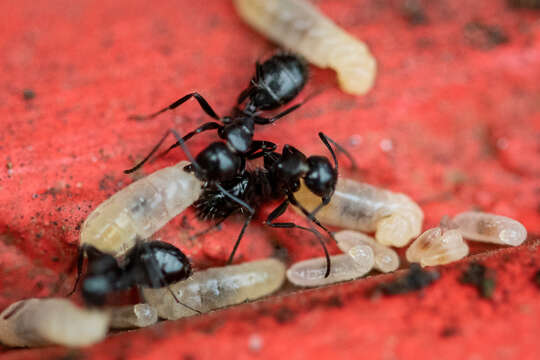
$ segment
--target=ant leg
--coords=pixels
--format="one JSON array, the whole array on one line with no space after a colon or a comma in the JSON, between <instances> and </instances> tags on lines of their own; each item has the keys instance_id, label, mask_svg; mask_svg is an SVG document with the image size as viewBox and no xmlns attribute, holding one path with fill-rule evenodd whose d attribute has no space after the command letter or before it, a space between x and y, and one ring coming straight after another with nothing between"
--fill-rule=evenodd
<instances>
[{"instance_id":1,"label":"ant leg","mask_svg":"<svg viewBox=\"0 0 540 360\"><path fill-rule=\"evenodd\" d=\"M353 171L357 169L357 165L356 162L349 152L342 146L323 133L319 131L319 136L324 144L329 150L331 153L335 163L336 169L337 172L338 166L337 159L334 152L329 144L329 142L333 144L336 148L339 151L345 154L348 158L351 163Z\"/></svg>"},{"instance_id":2,"label":"ant leg","mask_svg":"<svg viewBox=\"0 0 540 360\"><path fill-rule=\"evenodd\" d=\"M295 105L294 105L280 113L270 118L266 118L257 116L254 116L254 120L256 124L261 125L265 125L270 124L296 110L314 97L318 95L322 92L322 90L314 92L307 97L301 102Z\"/></svg>"},{"instance_id":3,"label":"ant leg","mask_svg":"<svg viewBox=\"0 0 540 360\"><path fill-rule=\"evenodd\" d=\"M193 97L197 100L200 106L205 113L216 120L220 120L220 118L215 112L205 99L197 92L192 93L188 94L181 98L177 100L168 106L154 113L147 115L132 115L128 117L128 119L140 121L140 120L144 120L151 119L169 110L172 110L181 105L188 100Z\"/></svg>"},{"instance_id":4,"label":"ant leg","mask_svg":"<svg viewBox=\"0 0 540 360\"><path fill-rule=\"evenodd\" d=\"M134 167L124 171L125 174L129 174L136 171L146 163L157 151L161 146L171 132L167 131L157 144L153 148L147 156ZM198 128L190 132L183 137L184 142L188 140L195 135L205 131L223 128L220 124L213 122L209 122L202 125ZM172 149L179 146L179 142L177 142L171 146L164 152L159 155L163 156L167 153Z\"/></svg>"},{"instance_id":5,"label":"ant leg","mask_svg":"<svg viewBox=\"0 0 540 360\"><path fill-rule=\"evenodd\" d=\"M202 125L198 128L188 133L184 136L183 135L183 140L184 142L188 140L193 137L193 136L205 131L212 130L219 130L223 128L221 124L213 122L209 122ZM172 145L166 150L159 155L160 157L165 155L171 150L176 147L180 146L180 142L176 142L176 143Z\"/></svg>"},{"instance_id":6,"label":"ant leg","mask_svg":"<svg viewBox=\"0 0 540 360\"><path fill-rule=\"evenodd\" d=\"M231 212L221 219L215 223L211 226L207 228L206 229L196 233L188 238L191 240L193 240L201 236L206 234L211 231L215 229L219 229L220 228L222 223L230 216L232 212Z\"/></svg>"},{"instance_id":7,"label":"ant leg","mask_svg":"<svg viewBox=\"0 0 540 360\"><path fill-rule=\"evenodd\" d=\"M77 260L77 274L73 289L67 294L67 297L70 297L76 290L81 277L82 276L82 272L84 257L87 247L86 243L80 247L78 251Z\"/></svg>"},{"instance_id":8,"label":"ant leg","mask_svg":"<svg viewBox=\"0 0 540 360\"><path fill-rule=\"evenodd\" d=\"M247 227L251 221L254 214L252 211L246 219L243 225L240 233L236 241L232 251L227 261L227 264L231 264L233 260L238 247L242 238Z\"/></svg>"},{"instance_id":9,"label":"ant leg","mask_svg":"<svg viewBox=\"0 0 540 360\"><path fill-rule=\"evenodd\" d=\"M255 125L256 124L261 125L265 125L270 124L285 116L294 111L304 104L304 102L294 105L280 113L270 118L266 118L258 116L254 116Z\"/></svg>"},{"instance_id":10,"label":"ant leg","mask_svg":"<svg viewBox=\"0 0 540 360\"><path fill-rule=\"evenodd\" d=\"M96 259L103 255L104 253L93 246L88 244L84 244L80 247L77 259L77 275L75 283L73 288L71 292L67 294L67 297L71 296L76 290L79 282L82 275L82 271L84 259L84 255L86 254L88 259L88 264L89 264Z\"/></svg>"},{"instance_id":11,"label":"ant leg","mask_svg":"<svg viewBox=\"0 0 540 360\"><path fill-rule=\"evenodd\" d=\"M294 196L293 194L288 194L288 199L292 205L296 207L301 210L304 215L311 221L326 232L333 240L335 240L332 232L329 231L325 226L321 224L317 218L300 204Z\"/></svg>"},{"instance_id":12,"label":"ant leg","mask_svg":"<svg viewBox=\"0 0 540 360\"><path fill-rule=\"evenodd\" d=\"M250 81L250 85L244 90L241 93L237 99L237 106L238 106L255 91L256 91L256 87L257 81L261 78L262 72L261 63L257 60L255 66L255 78Z\"/></svg>"},{"instance_id":13,"label":"ant leg","mask_svg":"<svg viewBox=\"0 0 540 360\"><path fill-rule=\"evenodd\" d=\"M265 224L271 227L278 228L296 228L311 232L316 236L320 243L324 251L325 256L327 264L327 270L326 268L325 278L329 276L331 269L331 262L330 257L328 251L321 234L317 230L313 228L309 228L301 226L291 222L283 223L279 223L273 222L284 213L287 208L289 204L289 199L286 199L275 209L270 213L265 222Z\"/></svg>"}]
</instances>

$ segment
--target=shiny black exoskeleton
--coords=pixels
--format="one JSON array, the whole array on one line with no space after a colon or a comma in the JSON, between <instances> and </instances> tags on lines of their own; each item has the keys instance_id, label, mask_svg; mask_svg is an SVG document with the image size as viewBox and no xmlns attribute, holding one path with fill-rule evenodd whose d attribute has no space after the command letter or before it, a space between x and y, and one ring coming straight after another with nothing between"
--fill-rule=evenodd
<instances>
[{"instance_id":1,"label":"shiny black exoskeleton","mask_svg":"<svg viewBox=\"0 0 540 360\"><path fill-rule=\"evenodd\" d=\"M126 255L124 263L120 264L112 255L104 253L92 246L86 245L82 250L88 255L88 272L82 283L82 292L85 303L91 306L100 306L105 304L108 295L116 291L125 290L136 285L153 288L160 288L188 278L192 272L189 260L179 249L168 243L158 241L138 242Z\"/></svg>"},{"instance_id":2,"label":"shiny black exoskeleton","mask_svg":"<svg viewBox=\"0 0 540 360\"><path fill-rule=\"evenodd\" d=\"M313 229L299 226L293 223L274 222L285 212L289 205L299 208L307 218L325 231L333 238L332 234L316 219L315 214L323 206L329 203L335 190L338 174L338 165L336 156L329 143L339 146L323 133L319 133L319 137L330 152L333 158L335 166L331 164L328 158L321 156L307 156L289 144L284 146L281 154L277 152L258 152L264 159L264 167L245 172L220 184L231 196L226 195L224 191L211 187L206 187L201 195L194 205L199 218L215 220L220 223L233 213L242 212L246 215L246 220L228 261L233 258L245 230L252 218L256 209L261 205L273 200L282 200L281 204L269 214L265 222L269 227L284 228L298 228L312 232L318 237L327 258L327 276L330 271L330 261L327 249L318 232ZM302 180L309 190L321 198L321 205L310 213L296 200L294 193L298 191ZM254 210L246 211L244 203Z\"/></svg>"},{"instance_id":3,"label":"shiny black exoskeleton","mask_svg":"<svg viewBox=\"0 0 540 360\"><path fill-rule=\"evenodd\" d=\"M256 63L256 72L249 85L240 95L231 115L223 117L218 116L205 99L197 92L188 94L166 107L152 114L145 116L131 116L136 119L147 119L152 118L166 111L174 109L192 98L196 99L204 112L218 122L208 122L183 136L182 141L186 141L199 133L216 129L218 136L226 142L215 142L211 144L198 155L197 159L200 166L206 173L200 177L207 179L225 181L241 173L245 166L245 160L252 154L260 150L267 151L272 151L276 148L269 148L267 142L261 141L253 141L255 125L266 125L272 123L300 107L302 103L297 104L271 117L260 117L260 111L273 110L293 100L304 87L308 77L308 69L304 61L294 55L286 53L281 53L273 56L262 64ZM130 173L135 171L143 165L159 148L170 132L167 132L146 158L134 167L124 172ZM177 141L166 152L180 145ZM225 158L232 160L224 163Z\"/></svg>"},{"instance_id":4,"label":"shiny black exoskeleton","mask_svg":"<svg viewBox=\"0 0 540 360\"><path fill-rule=\"evenodd\" d=\"M238 99L237 103L240 104L248 99L245 109L245 111L253 113L259 110L273 110L294 99L305 85L308 77L308 72L304 61L293 54L277 54L262 64L256 63L256 73L248 88L242 92Z\"/></svg>"}]
</instances>

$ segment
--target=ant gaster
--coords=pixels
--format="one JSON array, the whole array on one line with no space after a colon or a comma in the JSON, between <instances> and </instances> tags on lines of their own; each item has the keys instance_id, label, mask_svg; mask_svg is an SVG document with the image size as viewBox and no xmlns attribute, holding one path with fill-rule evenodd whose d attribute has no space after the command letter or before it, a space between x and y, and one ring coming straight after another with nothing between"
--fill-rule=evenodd
<instances>
[{"instance_id":1,"label":"ant gaster","mask_svg":"<svg viewBox=\"0 0 540 360\"><path fill-rule=\"evenodd\" d=\"M125 260L121 265L112 255L103 252L90 245L85 245L84 250L88 257L88 272L82 283L82 295L86 304L92 306L100 306L105 304L108 295L114 292L128 289L136 285L154 288L161 288L188 278L192 272L190 262L183 252L171 244L159 241L141 242L136 244L126 255Z\"/></svg>"}]
</instances>

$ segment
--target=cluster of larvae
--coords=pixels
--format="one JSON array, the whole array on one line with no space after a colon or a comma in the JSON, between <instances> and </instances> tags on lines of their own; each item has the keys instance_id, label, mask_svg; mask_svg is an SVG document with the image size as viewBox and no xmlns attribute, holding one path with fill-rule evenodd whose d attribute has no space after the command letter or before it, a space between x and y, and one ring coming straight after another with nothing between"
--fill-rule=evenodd
<instances>
[{"instance_id":1,"label":"cluster of larvae","mask_svg":"<svg viewBox=\"0 0 540 360\"><path fill-rule=\"evenodd\" d=\"M418 262L423 266L429 266L446 264L466 257L469 252L469 248L463 238L476 241L512 246L517 246L523 243L528 235L524 226L517 221L507 217L487 213L470 211L458 214L452 220L445 216L438 227L429 229L420 235L407 250L406 255L408 262Z\"/></svg>"},{"instance_id":2,"label":"cluster of larvae","mask_svg":"<svg viewBox=\"0 0 540 360\"><path fill-rule=\"evenodd\" d=\"M411 263L419 263L423 266L430 266L446 264L463 258L468 255L469 249L462 237L472 240L514 246L520 245L528 237L525 227L515 220L502 216L480 212L465 212L457 215L451 220L446 217L442 219L440 226L426 231L419 236L422 227L423 213L419 206L404 194L396 193L367 184L340 178L330 203L317 213L317 218L324 224L376 234L374 239L362 233L349 230L335 233L339 248L345 253L331 257L332 267L330 275L325 277L325 258L310 259L293 264L286 273L289 281L299 286L309 287L329 284L358 278L375 269L381 272L390 272L399 268L399 258L396 252L389 247L404 247L415 239L406 252L407 260ZM297 200L309 210L314 210L320 201L304 187L297 194Z\"/></svg>"},{"instance_id":3,"label":"cluster of larvae","mask_svg":"<svg viewBox=\"0 0 540 360\"><path fill-rule=\"evenodd\" d=\"M324 68L329 67L336 71L339 83L343 91L353 94L365 94L371 89L374 83L376 72L376 61L365 44L346 32L334 23L307 0L235 0L236 9L244 21L279 45L303 56L309 61L317 66Z\"/></svg>"},{"instance_id":4,"label":"cluster of larvae","mask_svg":"<svg viewBox=\"0 0 540 360\"><path fill-rule=\"evenodd\" d=\"M311 259L294 264L286 271L284 264L274 258L199 271L186 280L171 284L168 288L142 289L146 303L120 307L111 307L99 310L79 308L66 299L28 299L14 303L0 314L0 342L10 346L41 346L56 344L75 347L86 346L101 340L110 329L125 329L153 325L159 318L176 319L202 313L266 296L278 290L287 276L290 282L299 286L317 286L359 278L374 269L383 272L391 272L399 268L399 256L390 246L403 247L421 233L423 213L419 206L405 195L346 179L339 179L332 201L316 215L322 223L349 229L334 235L343 254L332 256L332 269L329 276L325 277L326 265L325 258ZM141 238L147 238L188 207L198 198L203 184L190 173L183 171L188 162L181 163L158 171L131 184L102 203L87 219L82 228L80 245L89 244L120 259ZM428 230L415 240L407 252L408 260L427 265L443 264L466 256L468 249L461 238L518 246L526 239L526 232L523 226L512 219L485 213L467 212L445 221L437 228ZM310 211L321 201L303 187L296 195L298 200ZM357 231L376 233L374 238Z\"/></svg>"}]
</instances>

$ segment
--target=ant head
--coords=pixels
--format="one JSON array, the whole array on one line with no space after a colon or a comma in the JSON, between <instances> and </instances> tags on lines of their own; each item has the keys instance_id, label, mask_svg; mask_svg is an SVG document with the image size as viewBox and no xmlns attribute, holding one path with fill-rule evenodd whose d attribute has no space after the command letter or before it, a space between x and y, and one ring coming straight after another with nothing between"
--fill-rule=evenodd
<instances>
[{"instance_id":1,"label":"ant head","mask_svg":"<svg viewBox=\"0 0 540 360\"><path fill-rule=\"evenodd\" d=\"M243 161L241 157L236 154L223 142L214 142L198 154L195 160L196 160L197 166L192 166L195 170L195 174L201 181L224 181L229 180L240 173L243 168Z\"/></svg>"},{"instance_id":2,"label":"ant head","mask_svg":"<svg viewBox=\"0 0 540 360\"><path fill-rule=\"evenodd\" d=\"M220 133L220 137L226 140L227 144L237 153L246 153L249 149L252 143L253 136L254 132L254 122L253 117L241 117L225 126Z\"/></svg>"},{"instance_id":3,"label":"ant head","mask_svg":"<svg viewBox=\"0 0 540 360\"><path fill-rule=\"evenodd\" d=\"M336 169L333 168L330 162L326 157L320 156L311 156L307 159L307 163L310 168L304 177L304 181L309 190L318 196L322 197L324 203L328 202L333 194L337 183L337 174Z\"/></svg>"},{"instance_id":4,"label":"ant head","mask_svg":"<svg viewBox=\"0 0 540 360\"><path fill-rule=\"evenodd\" d=\"M145 278L137 280L137 284L152 287L161 287L169 285L188 278L192 273L192 269L189 260L183 252L171 244L159 241L153 241L139 245L140 250L135 256L138 258L133 260L137 267L144 267Z\"/></svg>"},{"instance_id":5,"label":"ant head","mask_svg":"<svg viewBox=\"0 0 540 360\"><path fill-rule=\"evenodd\" d=\"M89 256L89 266L88 275L84 280L82 284L82 293L84 301L89 305L96 306L101 306L106 302L106 298L109 293L113 291L114 284L121 275L122 271L119 266L115 258L111 255L102 253L98 256Z\"/></svg>"}]
</instances>

